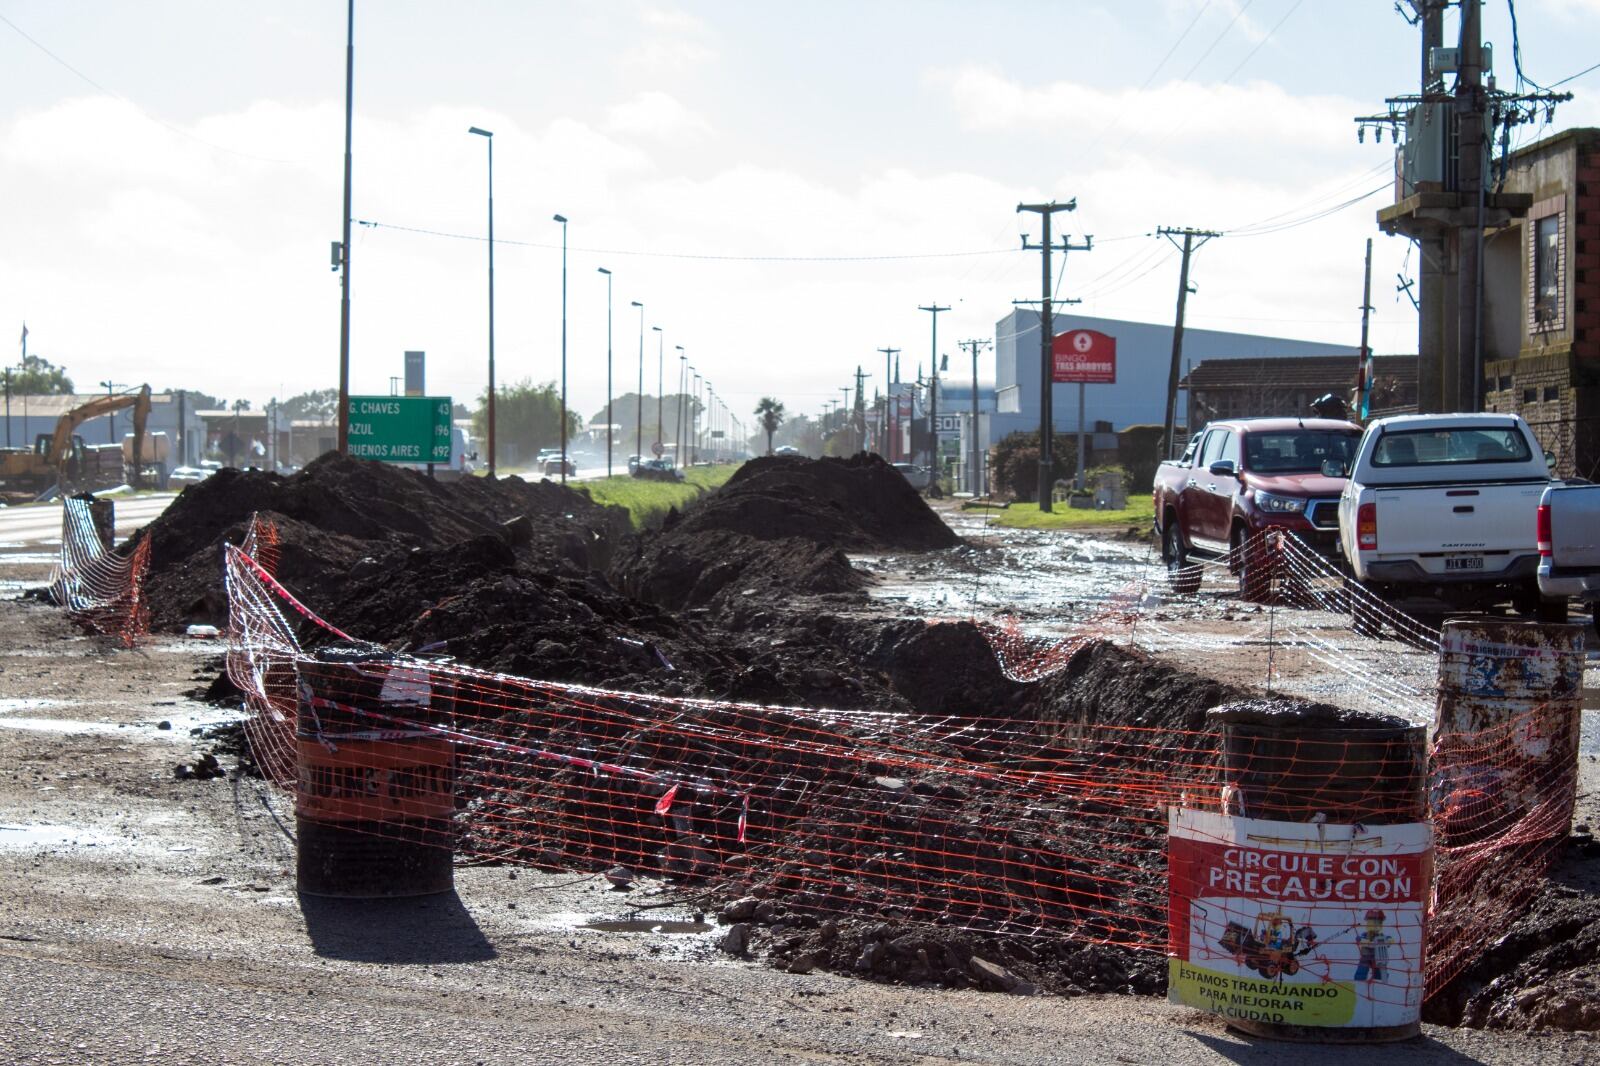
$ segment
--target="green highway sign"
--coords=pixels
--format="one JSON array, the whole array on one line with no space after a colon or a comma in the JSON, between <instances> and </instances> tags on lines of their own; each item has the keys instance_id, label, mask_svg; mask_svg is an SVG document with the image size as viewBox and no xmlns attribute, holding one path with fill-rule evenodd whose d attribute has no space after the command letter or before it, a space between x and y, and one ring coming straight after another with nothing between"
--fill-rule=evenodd
<instances>
[{"instance_id":1,"label":"green highway sign","mask_svg":"<svg viewBox=\"0 0 1600 1066\"><path fill-rule=\"evenodd\" d=\"M448 397L350 396L348 451L354 457L392 462L448 464L452 456L452 399Z\"/></svg>"}]
</instances>

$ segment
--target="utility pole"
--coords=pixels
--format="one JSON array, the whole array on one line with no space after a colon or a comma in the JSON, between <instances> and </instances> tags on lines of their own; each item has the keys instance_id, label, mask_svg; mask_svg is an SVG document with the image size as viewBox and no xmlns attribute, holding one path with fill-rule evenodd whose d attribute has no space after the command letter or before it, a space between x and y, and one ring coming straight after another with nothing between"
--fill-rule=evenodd
<instances>
[{"instance_id":1,"label":"utility pole","mask_svg":"<svg viewBox=\"0 0 1600 1066\"><path fill-rule=\"evenodd\" d=\"M1177 229L1159 226L1156 233L1177 244L1176 237L1183 236L1182 259L1168 383L1163 443L1166 459L1174 458L1176 403L1181 364L1182 346L1187 294L1195 290L1188 284L1191 254L1210 239L1222 236L1220 232L1188 228Z\"/></svg>"},{"instance_id":2,"label":"utility pole","mask_svg":"<svg viewBox=\"0 0 1600 1066\"><path fill-rule=\"evenodd\" d=\"M1372 256L1372 240L1368 237L1366 245L1361 330L1361 339L1357 380L1356 409L1360 420L1364 422L1369 414L1369 402L1372 383L1372 361L1369 343L1369 319L1373 309L1370 303Z\"/></svg>"},{"instance_id":3,"label":"utility pole","mask_svg":"<svg viewBox=\"0 0 1600 1066\"><path fill-rule=\"evenodd\" d=\"M840 420L840 428L845 434L844 458L854 454L856 450L853 446L853 414L850 403L851 386L847 385L841 389L843 396L839 410L842 416Z\"/></svg>"},{"instance_id":4,"label":"utility pole","mask_svg":"<svg viewBox=\"0 0 1600 1066\"><path fill-rule=\"evenodd\" d=\"M938 389L939 357L937 341L937 317L940 312L950 310L950 306L939 306L935 301L931 306L919 306L919 310L930 312L932 317L931 364L929 392L930 399L929 410L930 445L930 494L936 497L940 495L939 483L941 458L938 425Z\"/></svg>"},{"instance_id":5,"label":"utility pole","mask_svg":"<svg viewBox=\"0 0 1600 1066\"><path fill-rule=\"evenodd\" d=\"M979 494L981 483L981 450L979 428L980 412L979 405L978 360L980 351L988 347L992 347L992 341L987 339L971 339L960 342L960 346L970 351L972 366L971 424L969 432L971 448L968 463L968 491L975 496Z\"/></svg>"},{"instance_id":6,"label":"utility pole","mask_svg":"<svg viewBox=\"0 0 1600 1066\"><path fill-rule=\"evenodd\" d=\"M866 452L866 432L864 382L870 375L865 373L859 364L855 376L855 398L853 412L853 420L856 424L857 434L860 441L860 451Z\"/></svg>"},{"instance_id":7,"label":"utility pole","mask_svg":"<svg viewBox=\"0 0 1600 1066\"><path fill-rule=\"evenodd\" d=\"M1043 240L1038 244L1028 244L1027 234L1023 234L1022 250L1040 250L1042 262L1042 286L1040 338L1041 421L1040 426L1041 441L1038 480L1039 507L1042 513L1052 512L1053 464L1053 306L1056 301L1052 295L1052 253L1092 249L1092 237L1087 237L1083 245L1074 245L1066 238L1058 245L1053 243L1051 235L1053 214L1059 211L1072 212L1077 207L1075 198L1065 203L1017 204L1016 212L1032 212L1040 214L1043 222ZM1067 300L1059 302L1074 303L1078 301Z\"/></svg>"},{"instance_id":8,"label":"utility pole","mask_svg":"<svg viewBox=\"0 0 1600 1066\"><path fill-rule=\"evenodd\" d=\"M893 359L901 349L885 347L876 350L885 355L885 383L883 409L883 416L880 426L880 455L887 461L892 463L895 457L893 443L889 430L890 406L894 401L890 391L890 382L894 380L893 371Z\"/></svg>"},{"instance_id":9,"label":"utility pole","mask_svg":"<svg viewBox=\"0 0 1600 1066\"><path fill-rule=\"evenodd\" d=\"M1409 0L1395 9L1420 30L1420 92L1386 98L1386 112L1355 117L1360 141L1370 128L1379 143L1387 127L1397 155L1395 203L1377 212L1379 229L1418 241L1420 253L1416 301L1418 313L1418 410L1424 413L1480 410L1483 402L1485 357L1483 330L1483 246L1485 230L1501 228L1528 214L1531 196L1490 190L1491 146L1496 126L1507 139L1511 126L1550 117L1556 104L1570 100L1571 94L1545 91L1509 93L1495 88L1481 39L1481 0L1459 0L1459 34L1455 48L1444 48L1443 17L1452 0ZM1455 74L1454 86L1446 89L1445 74ZM1399 147L1401 128L1406 134L1404 149Z\"/></svg>"}]
</instances>

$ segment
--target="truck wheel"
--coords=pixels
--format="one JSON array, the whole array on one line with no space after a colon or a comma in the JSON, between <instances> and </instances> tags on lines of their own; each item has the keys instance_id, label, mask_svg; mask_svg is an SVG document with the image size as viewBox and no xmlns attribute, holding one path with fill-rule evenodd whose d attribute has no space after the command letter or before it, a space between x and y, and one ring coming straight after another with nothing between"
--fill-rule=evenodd
<instances>
[{"instance_id":1,"label":"truck wheel","mask_svg":"<svg viewBox=\"0 0 1600 1066\"><path fill-rule=\"evenodd\" d=\"M1344 579L1344 603L1351 616L1351 629L1359 636L1375 638L1380 635L1382 628L1382 615L1374 602L1375 594L1364 588L1358 579L1346 575Z\"/></svg>"},{"instance_id":2,"label":"truck wheel","mask_svg":"<svg viewBox=\"0 0 1600 1066\"><path fill-rule=\"evenodd\" d=\"M1240 601L1267 604L1275 602L1273 560L1265 535L1251 537L1243 527L1236 527L1231 540L1234 568L1238 583Z\"/></svg>"},{"instance_id":3,"label":"truck wheel","mask_svg":"<svg viewBox=\"0 0 1600 1066\"><path fill-rule=\"evenodd\" d=\"M1169 516L1163 531L1163 557L1167 563L1170 588L1178 595L1192 595L1198 592L1202 581L1202 574L1199 567L1189 564L1186 551L1182 542L1181 532L1175 519Z\"/></svg>"}]
</instances>

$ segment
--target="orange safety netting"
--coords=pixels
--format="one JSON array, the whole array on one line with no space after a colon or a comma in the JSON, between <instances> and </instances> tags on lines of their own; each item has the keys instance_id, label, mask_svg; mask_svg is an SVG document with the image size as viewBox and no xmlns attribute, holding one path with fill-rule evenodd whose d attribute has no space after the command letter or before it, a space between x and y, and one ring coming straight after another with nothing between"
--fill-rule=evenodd
<instances>
[{"instance_id":1,"label":"orange safety netting","mask_svg":"<svg viewBox=\"0 0 1600 1066\"><path fill-rule=\"evenodd\" d=\"M296 794L302 814L351 830L452 849L463 858L602 870L611 865L709 884L728 896L762 887L792 910L1058 939L1166 953L1168 946L1168 816L1173 807L1268 818L1367 828L1432 819L1438 840L1427 955L1394 959L1436 991L1516 914L1558 853L1571 815L1575 729L1545 704L1484 730L1434 734L1425 769L1419 748L1406 778L1391 741L1325 732L1261 743L1216 731L788 708L615 692L498 674L364 646L309 611L256 558L228 547L229 676L247 697L251 746L266 775ZM1043 646L1002 623L991 630L1009 674L1047 676L1072 655L1066 644ZM319 634L308 648L295 635L302 625Z\"/></svg>"},{"instance_id":2,"label":"orange safety netting","mask_svg":"<svg viewBox=\"0 0 1600 1066\"><path fill-rule=\"evenodd\" d=\"M78 498L63 499L61 551L49 583L52 599L79 623L102 634L115 637L130 647L149 632L149 609L143 598L143 582L149 566L150 540L145 537L127 556L114 553L96 524L91 501Z\"/></svg>"}]
</instances>

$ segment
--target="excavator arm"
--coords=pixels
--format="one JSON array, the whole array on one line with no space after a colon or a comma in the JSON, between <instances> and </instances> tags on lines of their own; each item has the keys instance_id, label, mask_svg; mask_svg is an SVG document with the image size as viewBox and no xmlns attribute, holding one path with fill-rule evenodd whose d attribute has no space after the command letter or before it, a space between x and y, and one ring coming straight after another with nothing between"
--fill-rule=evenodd
<instances>
[{"instance_id":1,"label":"excavator arm","mask_svg":"<svg viewBox=\"0 0 1600 1066\"><path fill-rule=\"evenodd\" d=\"M133 408L134 435L133 458L136 475L141 466L144 432L151 406L151 392L147 383L134 392L97 397L63 414L56 425L50 447L49 458L56 465L58 485L65 491L67 461L71 454L72 437L75 429L85 421L129 407Z\"/></svg>"}]
</instances>

